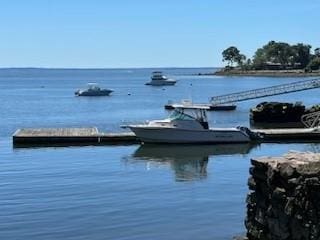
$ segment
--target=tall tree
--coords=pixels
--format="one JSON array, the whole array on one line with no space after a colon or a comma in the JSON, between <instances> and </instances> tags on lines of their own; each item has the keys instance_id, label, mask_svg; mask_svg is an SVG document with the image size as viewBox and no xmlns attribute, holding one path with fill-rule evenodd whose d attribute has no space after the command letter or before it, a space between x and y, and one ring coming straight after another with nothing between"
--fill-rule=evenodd
<instances>
[{"instance_id":1,"label":"tall tree","mask_svg":"<svg viewBox=\"0 0 320 240\"><path fill-rule=\"evenodd\" d=\"M310 51L311 47L310 45L306 45L301 43L298 43L298 44L291 46L292 52L292 57L291 62L292 60L292 65L299 64L301 68L305 68L307 66L311 59L311 55Z\"/></svg>"},{"instance_id":2,"label":"tall tree","mask_svg":"<svg viewBox=\"0 0 320 240\"><path fill-rule=\"evenodd\" d=\"M288 43L271 41L265 45L261 48L258 49L255 54L253 60L255 67L259 69L264 67L267 64L271 63L276 64L280 64L282 68L286 68L290 62L291 54L292 56L292 51L291 47Z\"/></svg>"},{"instance_id":3,"label":"tall tree","mask_svg":"<svg viewBox=\"0 0 320 240\"><path fill-rule=\"evenodd\" d=\"M265 49L263 48L258 48L253 57L252 64L253 64L253 68L259 70L259 69L263 69L266 64L268 61L268 57Z\"/></svg>"},{"instance_id":4,"label":"tall tree","mask_svg":"<svg viewBox=\"0 0 320 240\"><path fill-rule=\"evenodd\" d=\"M244 60L246 59L245 55L241 54L237 47L232 46L226 49L222 52L223 60L228 62L228 66L233 66L233 63L238 63L236 64L241 65Z\"/></svg>"},{"instance_id":5,"label":"tall tree","mask_svg":"<svg viewBox=\"0 0 320 240\"><path fill-rule=\"evenodd\" d=\"M288 43L271 41L266 45L263 47L266 51L267 57L268 57L268 61L274 63L280 63L285 69L286 65L288 65L291 52L290 46Z\"/></svg>"}]
</instances>

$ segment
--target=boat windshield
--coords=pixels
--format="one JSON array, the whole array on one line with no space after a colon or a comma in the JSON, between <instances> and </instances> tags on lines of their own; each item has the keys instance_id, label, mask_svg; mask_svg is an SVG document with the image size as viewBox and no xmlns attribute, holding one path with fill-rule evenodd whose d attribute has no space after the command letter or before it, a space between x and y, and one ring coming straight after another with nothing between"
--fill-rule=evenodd
<instances>
[{"instance_id":1,"label":"boat windshield","mask_svg":"<svg viewBox=\"0 0 320 240\"><path fill-rule=\"evenodd\" d=\"M195 120L194 118L180 111L175 110L169 117L170 120Z\"/></svg>"},{"instance_id":2,"label":"boat windshield","mask_svg":"<svg viewBox=\"0 0 320 240\"><path fill-rule=\"evenodd\" d=\"M88 89L91 90L100 90L100 87L98 85L94 84L88 84Z\"/></svg>"},{"instance_id":3,"label":"boat windshield","mask_svg":"<svg viewBox=\"0 0 320 240\"><path fill-rule=\"evenodd\" d=\"M203 121L207 121L206 118L205 112L203 111L193 111L189 113L184 113L186 112L180 109L175 109L171 115L169 117L170 120L192 120Z\"/></svg>"}]
</instances>

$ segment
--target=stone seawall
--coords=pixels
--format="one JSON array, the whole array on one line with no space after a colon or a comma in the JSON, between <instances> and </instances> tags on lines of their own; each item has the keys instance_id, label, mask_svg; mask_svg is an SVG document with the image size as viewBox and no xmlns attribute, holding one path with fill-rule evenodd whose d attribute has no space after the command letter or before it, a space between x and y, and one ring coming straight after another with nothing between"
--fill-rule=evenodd
<instances>
[{"instance_id":1,"label":"stone seawall","mask_svg":"<svg viewBox=\"0 0 320 240\"><path fill-rule=\"evenodd\" d=\"M281 157L251 159L252 166L249 171L251 175L248 181L250 192L247 197L247 216L245 223L247 230L247 236L249 240L295 240L320 239L320 154L310 153L291 152Z\"/></svg>"}]
</instances>

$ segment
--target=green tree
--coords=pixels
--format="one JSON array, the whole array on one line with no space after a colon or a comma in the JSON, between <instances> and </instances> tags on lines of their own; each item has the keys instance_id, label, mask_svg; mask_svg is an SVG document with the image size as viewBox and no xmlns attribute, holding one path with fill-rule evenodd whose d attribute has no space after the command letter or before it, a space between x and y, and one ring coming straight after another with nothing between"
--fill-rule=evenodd
<instances>
[{"instance_id":1,"label":"green tree","mask_svg":"<svg viewBox=\"0 0 320 240\"><path fill-rule=\"evenodd\" d=\"M252 70L252 62L250 58L246 59L246 61L241 65L241 69L245 71Z\"/></svg>"},{"instance_id":2,"label":"green tree","mask_svg":"<svg viewBox=\"0 0 320 240\"><path fill-rule=\"evenodd\" d=\"M291 61L291 65L295 66L293 65L299 64L300 66L300 68L304 68L307 66L311 59L311 52L310 54L311 47L310 45L306 45L301 43L298 43L298 44L291 46L292 56Z\"/></svg>"},{"instance_id":3,"label":"green tree","mask_svg":"<svg viewBox=\"0 0 320 240\"><path fill-rule=\"evenodd\" d=\"M254 67L257 69L261 69L265 68L266 65L271 63L274 64L279 64L281 68L285 69L289 64L292 64L294 56L292 47L287 43L281 42L270 41L265 45L261 48L258 49L255 54L253 60Z\"/></svg>"},{"instance_id":4,"label":"green tree","mask_svg":"<svg viewBox=\"0 0 320 240\"><path fill-rule=\"evenodd\" d=\"M320 48L316 48L314 51L314 55L318 57L320 57Z\"/></svg>"},{"instance_id":5,"label":"green tree","mask_svg":"<svg viewBox=\"0 0 320 240\"><path fill-rule=\"evenodd\" d=\"M310 70L320 70L320 57L314 57L307 66L307 69Z\"/></svg>"},{"instance_id":6,"label":"green tree","mask_svg":"<svg viewBox=\"0 0 320 240\"><path fill-rule=\"evenodd\" d=\"M238 66L242 66L245 60L246 60L246 56L244 54L240 54L239 52L239 54L236 58L236 64L237 62Z\"/></svg>"},{"instance_id":7,"label":"green tree","mask_svg":"<svg viewBox=\"0 0 320 240\"><path fill-rule=\"evenodd\" d=\"M284 68L288 65L291 54L291 49L289 44L288 43L271 41L270 42L262 48L266 51L266 55L269 62L274 63L280 63L283 68Z\"/></svg>"},{"instance_id":8,"label":"green tree","mask_svg":"<svg viewBox=\"0 0 320 240\"><path fill-rule=\"evenodd\" d=\"M228 66L233 66L234 63L238 63L236 64L241 65L246 58L245 55L241 54L239 50L236 47L232 46L226 49L222 52L223 60L228 62Z\"/></svg>"},{"instance_id":9,"label":"green tree","mask_svg":"<svg viewBox=\"0 0 320 240\"><path fill-rule=\"evenodd\" d=\"M262 48L258 48L253 57L252 64L254 69L259 70L259 69L263 69L267 63L268 62L268 58L266 50Z\"/></svg>"}]
</instances>

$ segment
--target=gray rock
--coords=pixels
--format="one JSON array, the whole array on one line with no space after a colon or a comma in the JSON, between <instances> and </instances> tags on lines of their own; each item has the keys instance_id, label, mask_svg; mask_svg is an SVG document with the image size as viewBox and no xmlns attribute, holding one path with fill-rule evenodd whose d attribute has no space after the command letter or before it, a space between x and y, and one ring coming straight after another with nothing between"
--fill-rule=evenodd
<instances>
[{"instance_id":1,"label":"gray rock","mask_svg":"<svg viewBox=\"0 0 320 240\"><path fill-rule=\"evenodd\" d=\"M247 216L245 222L248 240L308 240L314 239L320 240L320 154L310 153L291 152L281 157L253 159L251 162L253 166L250 170L251 177L248 180L249 189L253 191L247 195Z\"/></svg>"}]
</instances>

